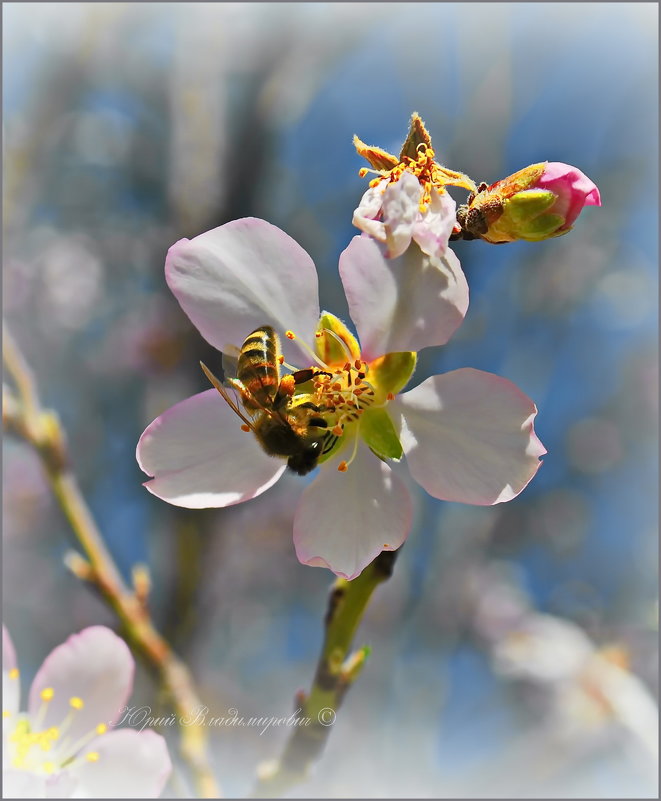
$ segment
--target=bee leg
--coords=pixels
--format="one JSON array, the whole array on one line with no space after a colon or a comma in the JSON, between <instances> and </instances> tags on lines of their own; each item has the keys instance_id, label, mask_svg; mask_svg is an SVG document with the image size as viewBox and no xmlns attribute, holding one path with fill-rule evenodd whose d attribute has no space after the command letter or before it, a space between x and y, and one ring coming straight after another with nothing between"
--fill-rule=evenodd
<instances>
[{"instance_id":1,"label":"bee leg","mask_svg":"<svg viewBox=\"0 0 661 801\"><path fill-rule=\"evenodd\" d=\"M319 375L326 375L332 378L332 374L315 368L308 368L299 370L291 374L295 384L299 384L304 383Z\"/></svg>"}]
</instances>

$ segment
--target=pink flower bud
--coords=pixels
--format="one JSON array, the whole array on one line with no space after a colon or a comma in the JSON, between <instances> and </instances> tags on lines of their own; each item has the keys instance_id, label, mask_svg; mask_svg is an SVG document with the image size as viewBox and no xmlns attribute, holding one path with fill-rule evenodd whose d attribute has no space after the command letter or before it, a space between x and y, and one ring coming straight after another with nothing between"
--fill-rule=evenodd
<instances>
[{"instance_id":1,"label":"pink flower bud","mask_svg":"<svg viewBox=\"0 0 661 801\"><path fill-rule=\"evenodd\" d=\"M600 195L597 187L586 175L576 168L560 162L543 162L528 167L488 187L482 185L466 206L459 208L457 218L465 238L480 238L495 244L518 240L537 241L562 235L568 232L585 205L601 205Z\"/></svg>"}]
</instances>

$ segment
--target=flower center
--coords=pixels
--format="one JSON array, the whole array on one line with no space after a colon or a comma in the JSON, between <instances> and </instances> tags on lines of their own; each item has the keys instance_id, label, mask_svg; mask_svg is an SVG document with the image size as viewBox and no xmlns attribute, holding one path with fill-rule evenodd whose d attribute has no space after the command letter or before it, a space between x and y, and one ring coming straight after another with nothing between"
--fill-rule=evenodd
<instances>
[{"instance_id":1,"label":"flower center","mask_svg":"<svg viewBox=\"0 0 661 801\"><path fill-rule=\"evenodd\" d=\"M24 714L18 715L14 726L7 739L9 761L13 769L46 774L51 774L78 761L86 760L92 762L98 761L100 755L95 751L89 751L74 758L91 740L107 731L107 724L100 723L90 731L74 740L68 733L77 714L85 707L84 701L76 696L69 698L67 712L59 725L52 725L46 728L42 727L49 705L55 694L54 688L45 688L40 695L42 703L35 717L32 721ZM4 712L3 716L6 721L10 715Z\"/></svg>"},{"instance_id":2,"label":"flower center","mask_svg":"<svg viewBox=\"0 0 661 801\"><path fill-rule=\"evenodd\" d=\"M326 327L317 332L318 339L328 335L337 341L347 360L342 366L336 363L330 365L321 360L310 348L310 353L316 364L309 368L315 372L310 381L300 385L293 391L292 404L294 408L302 404L315 406L315 417L320 417L326 422L328 429L324 450L326 458L336 451L345 435L354 434L356 438L352 455L349 460L340 462L337 470L345 471L355 456L361 415L368 409L386 403L386 396L370 378L370 366L361 358L352 358L351 352L347 344L333 331ZM297 337L290 331L285 334L290 339ZM307 345L303 344L304 349L308 349Z\"/></svg>"},{"instance_id":3,"label":"flower center","mask_svg":"<svg viewBox=\"0 0 661 801\"><path fill-rule=\"evenodd\" d=\"M403 156L401 161L393 169L377 171L378 177L371 180L369 184L371 188L378 186L385 176L392 183L397 183L405 172L413 174L418 180L422 189L419 205L421 213L425 212L431 202L433 188L441 193L445 193L445 187L449 185L473 189L475 184L467 176L462 173L450 170L438 163L435 159L435 152L432 147L421 142L417 146L417 157ZM358 173L363 178L368 172L376 172L363 167Z\"/></svg>"}]
</instances>

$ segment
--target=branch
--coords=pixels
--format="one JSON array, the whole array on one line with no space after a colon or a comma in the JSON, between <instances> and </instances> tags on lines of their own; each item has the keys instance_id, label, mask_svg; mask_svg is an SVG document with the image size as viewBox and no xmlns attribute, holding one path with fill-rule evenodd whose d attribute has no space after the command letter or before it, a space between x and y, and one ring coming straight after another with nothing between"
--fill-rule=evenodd
<instances>
[{"instance_id":1,"label":"branch","mask_svg":"<svg viewBox=\"0 0 661 801\"><path fill-rule=\"evenodd\" d=\"M3 356L8 373L14 381L18 396L7 390L3 390L3 423L8 430L20 436L33 446L39 455L55 496L88 559L78 554L71 554L66 563L78 577L95 583L125 628L129 641L157 671L179 720L191 719L191 714L202 706L189 671L154 626L145 603L145 589L148 582L144 569L134 571L134 588L127 586L106 547L98 527L83 497L74 474L71 470L64 432L55 414L42 408L33 376L26 362L8 331L3 329ZM180 730L180 748L182 756L192 771L199 796L206 798L220 798L220 790L210 768L207 750L207 733L201 725L181 725Z\"/></svg>"},{"instance_id":2,"label":"branch","mask_svg":"<svg viewBox=\"0 0 661 801\"><path fill-rule=\"evenodd\" d=\"M306 778L310 768L322 752L340 706L346 693L359 674L369 654L369 649L364 647L348 656L353 637L372 594L378 585L389 578L398 552L384 551L354 580L337 579L331 591L325 622L325 636L310 694L300 693L296 699L297 710L301 709L302 715L310 721L308 725L296 726L287 742L280 760L260 766L258 780L251 797L256 798L271 798L281 795L294 785Z\"/></svg>"}]
</instances>

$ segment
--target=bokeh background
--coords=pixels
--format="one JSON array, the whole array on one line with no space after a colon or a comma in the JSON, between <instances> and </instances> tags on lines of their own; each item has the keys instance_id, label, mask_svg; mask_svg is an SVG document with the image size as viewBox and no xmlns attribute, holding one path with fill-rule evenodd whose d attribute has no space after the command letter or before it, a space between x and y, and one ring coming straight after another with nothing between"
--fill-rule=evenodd
<instances>
[{"instance_id":1,"label":"bokeh background","mask_svg":"<svg viewBox=\"0 0 661 801\"><path fill-rule=\"evenodd\" d=\"M211 714L282 715L292 712L294 691L309 684L318 652L331 573L298 564L291 541L292 514L304 480L289 476L257 501L227 510L193 512L172 508L145 492L133 452L141 431L159 412L207 385L197 360L220 367L220 357L203 342L166 288L162 269L169 245L240 216L260 216L288 231L312 255L320 274L322 306L346 315L336 260L353 235L350 215L365 187L351 136L399 152L412 111L422 114L442 162L488 183L544 158L577 165L599 185L604 207L586 209L569 236L535 245L456 244L472 293L466 322L447 346L423 352L416 378L466 365L510 378L538 404L537 430L549 453L531 485L513 502L487 509L439 502L416 490L416 523L390 582L379 589L358 636L373 649L367 668L347 699L314 776L291 794L298 797L658 797L650 719L657 694L657 447L658 31L657 4L433 3L122 3L56 4L4 3L3 8L4 212L4 316L36 374L42 395L63 421L83 491L125 576L137 561L153 571L153 617L193 669ZM4 616L19 652L25 686L50 648L88 624L116 622L97 597L62 566L73 540L28 446L4 437ZM215 768L230 798L249 792L258 762L278 755L287 731L227 728L212 733ZM142 671L132 700L157 705L154 685Z\"/></svg>"}]
</instances>

